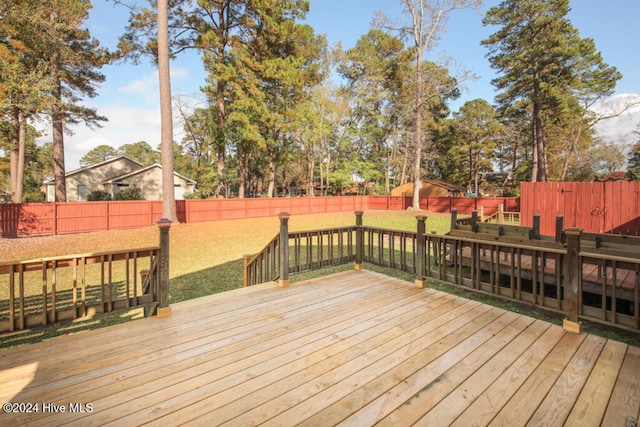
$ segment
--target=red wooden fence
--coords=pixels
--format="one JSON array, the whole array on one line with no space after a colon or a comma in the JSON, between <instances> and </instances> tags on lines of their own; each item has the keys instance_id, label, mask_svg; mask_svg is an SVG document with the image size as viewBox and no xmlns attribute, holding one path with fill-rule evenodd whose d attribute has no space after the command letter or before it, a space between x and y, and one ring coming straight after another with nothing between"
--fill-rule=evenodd
<instances>
[{"instance_id":1,"label":"red wooden fence","mask_svg":"<svg viewBox=\"0 0 640 427\"><path fill-rule=\"evenodd\" d=\"M540 214L540 234L554 235L556 215L564 215L564 228L573 227L582 228L585 232L618 234L640 236L640 182L597 182L589 183L567 182L539 183L521 183L521 224L525 226L531 226L534 214Z\"/></svg>"},{"instance_id":2,"label":"red wooden fence","mask_svg":"<svg viewBox=\"0 0 640 427\"><path fill-rule=\"evenodd\" d=\"M0 204L0 235L4 237L13 237L29 235L52 235L118 229L136 228L154 225L162 217L162 201L110 201L106 202L36 203L22 204ZM282 211L296 215L350 211L370 209L403 210L411 206L411 197L365 196L241 199L182 200L175 203L179 222L190 223L228 219L239 219L275 216ZM506 211L519 211L518 198L464 198L430 197L421 199L421 209L437 212L450 212L454 207L460 214L469 214L480 206L484 206L484 214L489 215L497 211L499 204L503 204Z\"/></svg>"},{"instance_id":3,"label":"red wooden fence","mask_svg":"<svg viewBox=\"0 0 640 427\"><path fill-rule=\"evenodd\" d=\"M451 197L422 197L420 200L420 209L432 212L450 213L453 209L457 209L459 214L470 214L475 210L482 206L485 215L490 215L498 211L498 206L502 204L505 211L520 212L520 204L518 198L513 198L503 197L499 198ZM412 206L412 197L369 196L369 209L404 210Z\"/></svg>"}]
</instances>

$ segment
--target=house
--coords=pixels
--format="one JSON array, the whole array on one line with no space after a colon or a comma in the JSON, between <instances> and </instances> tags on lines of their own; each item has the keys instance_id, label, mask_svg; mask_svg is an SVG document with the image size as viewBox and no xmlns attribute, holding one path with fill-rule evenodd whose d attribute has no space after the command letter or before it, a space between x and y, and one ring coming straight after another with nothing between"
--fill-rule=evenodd
<instances>
[{"instance_id":1,"label":"house","mask_svg":"<svg viewBox=\"0 0 640 427\"><path fill-rule=\"evenodd\" d=\"M421 186L419 192L420 197L458 197L463 196L466 190L465 188L439 180L432 179L430 180L420 180ZM392 190L392 196L403 196L408 197L413 196L414 181L399 186Z\"/></svg>"},{"instance_id":2,"label":"house","mask_svg":"<svg viewBox=\"0 0 640 427\"><path fill-rule=\"evenodd\" d=\"M135 186L141 190L142 200L158 200L162 198L162 166L158 164L144 165L126 156L121 156L66 173L67 201L86 201L89 194L99 190L108 192L113 199L123 188ZM197 182L174 172L174 182L175 200L183 200L185 192L194 192ZM47 201L55 201L55 180L51 178L44 181L44 185L46 189Z\"/></svg>"}]
</instances>

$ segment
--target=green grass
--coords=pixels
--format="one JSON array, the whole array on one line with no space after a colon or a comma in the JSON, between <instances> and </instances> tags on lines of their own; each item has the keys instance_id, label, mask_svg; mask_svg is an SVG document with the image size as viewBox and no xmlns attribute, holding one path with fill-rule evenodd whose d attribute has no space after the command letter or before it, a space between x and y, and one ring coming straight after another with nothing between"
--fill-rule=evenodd
<instances>
[{"instance_id":1,"label":"green grass","mask_svg":"<svg viewBox=\"0 0 640 427\"><path fill-rule=\"evenodd\" d=\"M183 301L233 289L243 286L243 255L256 253L278 233L280 224L276 216L269 218L234 220L189 224L174 224L170 231L170 297L172 303ZM3 239L0 243L0 259L31 259L69 254L91 253L158 245L158 231L155 226L136 230L118 230L77 235L15 239ZM306 230L355 225L355 214L351 212L339 213L291 216L289 223L290 231ZM365 211L362 223L372 226L412 231L416 229L417 222L415 216L426 212L397 211ZM12 346L22 343L39 341L83 329L82 322L77 322L68 326L58 325L12 335L21 339L0 338L0 348ZM446 214L428 214L427 230L449 231L450 216ZM27 279L25 295L32 295L37 303L42 290L42 278L36 273ZM294 282L352 268L352 264L291 276ZM86 324L87 328L93 328L130 319L129 313L116 313L99 322L94 319ZM71 287L70 276L59 270L57 288L60 295ZM2 282L0 301L8 299L8 287ZM8 282L6 274L0 281Z\"/></svg>"}]
</instances>

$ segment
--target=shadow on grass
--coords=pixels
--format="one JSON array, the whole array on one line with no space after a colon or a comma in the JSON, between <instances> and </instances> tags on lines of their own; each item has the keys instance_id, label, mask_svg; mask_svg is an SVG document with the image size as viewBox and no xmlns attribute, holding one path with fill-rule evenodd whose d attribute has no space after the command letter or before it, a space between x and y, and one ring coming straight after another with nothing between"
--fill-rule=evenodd
<instances>
[{"instance_id":1,"label":"shadow on grass","mask_svg":"<svg viewBox=\"0 0 640 427\"><path fill-rule=\"evenodd\" d=\"M243 287L243 259L237 259L223 264L172 278L170 282L170 303L176 303L202 297ZM0 348L7 348L42 341L63 335L114 325L143 317L142 309L99 316L86 321L54 325L27 332L6 336L0 338ZM562 324L562 316L524 304L506 301L502 299L470 291L429 278L429 286L435 289L540 319L556 324ZM583 331L630 344L636 346L640 346L640 335L595 324L585 323ZM290 274L291 283L297 283L339 272L350 271L355 267L352 261L344 264L329 266L319 269ZM411 282L415 280L415 275L392 268L373 265L365 262L362 266L368 270L377 272Z\"/></svg>"}]
</instances>

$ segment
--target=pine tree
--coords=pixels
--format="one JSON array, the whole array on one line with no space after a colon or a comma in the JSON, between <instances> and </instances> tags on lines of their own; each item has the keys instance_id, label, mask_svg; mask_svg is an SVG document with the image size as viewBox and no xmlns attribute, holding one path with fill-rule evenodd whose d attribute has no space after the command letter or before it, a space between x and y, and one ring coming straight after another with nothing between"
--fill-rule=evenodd
<instances>
[{"instance_id":1,"label":"pine tree","mask_svg":"<svg viewBox=\"0 0 640 427\"><path fill-rule=\"evenodd\" d=\"M640 141L631 148L628 156L627 177L632 180L636 181L640 181Z\"/></svg>"},{"instance_id":2,"label":"pine tree","mask_svg":"<svg viewBox=\"0 0 640 427\"><path fill-rule=\"evenodd\" d=\"M613 89L621 76L616 70L603 62L600 54L596 52L593 40L580 38L578 30L568 20L569 0L506 0L496 6L489 9L483 21L485 25L497 25L501 28L481 43L489 48L489 59L493 68L502 73L492 82L500 92L496 99L502 113L506 113L515 106L528 108L532 123L530 135L533 148L533 158L531 174L531 181L548 181L548 145L547 140L548 120L569 109L578 94L582 96L588 93L605 93Z\"/></svg>"}]
</instances>

